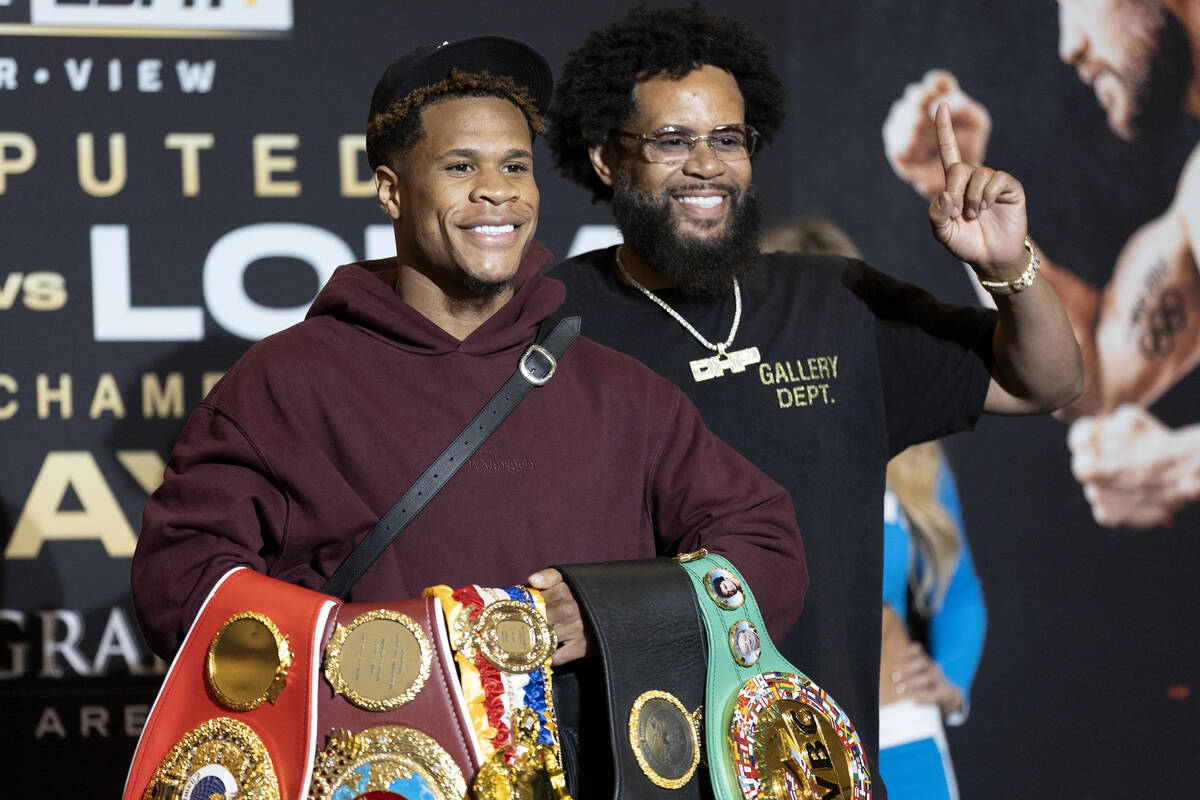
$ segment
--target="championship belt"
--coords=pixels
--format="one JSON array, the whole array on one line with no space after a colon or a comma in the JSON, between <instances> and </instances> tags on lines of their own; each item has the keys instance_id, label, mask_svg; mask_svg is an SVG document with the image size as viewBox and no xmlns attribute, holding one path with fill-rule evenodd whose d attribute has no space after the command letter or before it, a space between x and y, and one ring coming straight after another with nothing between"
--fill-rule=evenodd
<instances>
[{"instance_id":1,"label":"championship belt","mask_svg":"<svg viewBox=\"0 0 1200 800\"><path fill-rule=\"evenodd\" d=\"M425 597L379 603L349 603L341 605L325 632L323 677L316 703L318 727L326 735L313 763L308 800L350 800L399 796L417 800L461 800L466 794L466 778L477 772L480 762L453 667L442 610L437 600Z\"/></svg>"},{"instance_id":2,"label":"championship belt","mask_svg":"<svg viewBox=\"0 0 1200 800\"><path fill-rule=\"evenodd\" d=\"M692 578L709 644L705 723L706 752L716 800L804 800L835 797L870 800L870 778L859 739L848 717L831 697L782 657L771 642L751 591L729 560L703 550L675 557Z\"/></svg>"},{"instance_id":3,"label":"championship belt","mask_svg":"<svg viewBox=\"0 0 1200 800\"><path fill-rule=\"evenodd\" d=\"M483 761L472 787L477 800L569 800L561 760L552 696L550 661L558 642L545 617L545 603L538 591L525 587L488 588L471 585L455 589L442 585L425 589L432 602L439 602L444 611L467 713Z\"/></svg>"},{"instance_id":4,"label":"championship belt","mask_svg":"<svg viewBox=\"0 0 1200 800\"><path fill-rule=\"evenodd\" d=\"M701 779L694 777L701 755L698 729L705 684L704 647L699 616L690 580L670 558L558 566L590 624L604 663L617 800L699 800Z\"/></svg>"},{"instance_id":5,"label":"championship belt","mask_svg":"<svg viewBox=\"0 0 1200 800\"><path fill-rule=\"evenodd\" d=\"M315 732L311 704L317 678L315 654L335 599L240 567L223 576L207 597L171 666L145 724L125 786L124 800L188 800L221 796L246 800L289 800L300 797L306 786Z\"/></svg>"}]
</instances>

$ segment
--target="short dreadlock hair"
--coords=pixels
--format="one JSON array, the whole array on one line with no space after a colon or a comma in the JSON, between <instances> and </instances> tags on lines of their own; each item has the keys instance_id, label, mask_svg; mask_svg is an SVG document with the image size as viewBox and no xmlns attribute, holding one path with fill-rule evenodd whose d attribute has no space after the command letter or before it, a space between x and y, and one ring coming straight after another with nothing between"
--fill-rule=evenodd
<instances>
[{"instance_id":1,"label":"short dreadlock hair","mask_svg":"<svg viewBox=\"0 0 1200 800\"><path fill-rule=\"evenodd\" d=\"M421 111L428 106L456 97L496 97L510 101L524 114L532 134L545 134L545 126L536 104L525 87L517 85L510 76L495 75L486 71L471 73L452 69L447 78L433 84L417 88L368 121L366 137L368 162L372 170L383 164L388 164L392 158L404 152L426 135L421 122Z\"/></svg>"},{"instance_id":2,"label":"short dreadlock hair","mask_svg":"<svg viewBox=\"0 0 1200 800\"><path fill-rule=\"evenodd\" d=\"M589 34L581 47L569 55L547 116L550 129L548 144L558 172L593 192L593 200L610 199L613 191L595 175L587 151L604 143L611 131L617 129L636 112L633 92L638 80L663 74L678 79L705 64L728 70L736 80L744 100L746 118L768 143L783 122L785 94L782 83L774 69L765 42L741 23L711 14L697 2L680 9L649 10L640 5L624 19Z\"/></svg>"}]
</instances>

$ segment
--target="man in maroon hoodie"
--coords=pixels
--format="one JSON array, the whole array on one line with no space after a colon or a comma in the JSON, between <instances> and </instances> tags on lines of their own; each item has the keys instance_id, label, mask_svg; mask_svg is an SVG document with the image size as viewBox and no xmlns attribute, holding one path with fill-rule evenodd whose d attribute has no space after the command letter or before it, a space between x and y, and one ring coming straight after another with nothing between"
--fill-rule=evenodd
<instances>
[{"instance_id":1,"label":"man in maroon hoodie","mask_svg":"<svg viewBox=\"0 0 1200 800\"><path fill-rule=\"evenodd\" d=\"M530 153L553 82L542 56L514 40L485 37L416 50L389 66L372 98L367 139L381 207L394 222L396 258L341 266L322 290L303 322L253 345L190 417L171 455L163 484L149 500L131 573L135 603L148 643L164 657L175 651L212 586L227 570L241 565L308 588L319 588L352 548L508 378L539 327L563 302L564 286L539 274L551 255L533 240L539 200ZM767 626L778 636L798 616L808 579L792 506L785 492L706 429L693 406L674 385L627 357L580 337L563 356L552 380L533 391L358 581L349 598L357 602L414 596L433 584L497 586L528 582L543 590L561 643L555 664L583 655L587 646L578 608L552 564L644 558L705 548L730 557L752 584L773 587L761 596Z\"/></svg>"}]
</instances>

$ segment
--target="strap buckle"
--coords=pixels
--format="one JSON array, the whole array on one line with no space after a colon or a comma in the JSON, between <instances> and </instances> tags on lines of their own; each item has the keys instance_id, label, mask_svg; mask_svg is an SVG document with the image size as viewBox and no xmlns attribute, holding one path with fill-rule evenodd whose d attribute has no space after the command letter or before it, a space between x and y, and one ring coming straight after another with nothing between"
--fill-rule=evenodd
<instances>
[{"instance_id":1,"label":"strap buckle","mask_svg":"<svg viewBox=\"0 0 1200 800\"><path fill-rule=\"evenodd\" d=\"M519 371L526 380L535 386L544 385L555 373L557 366L557 362L553 354L543 347L536 344L531 344L522 356L519 365ZM546 364L535 363L534 356L540 356ZM536 373L535 369L545 374L540 375Z\"/></svg>"}]
</instances>

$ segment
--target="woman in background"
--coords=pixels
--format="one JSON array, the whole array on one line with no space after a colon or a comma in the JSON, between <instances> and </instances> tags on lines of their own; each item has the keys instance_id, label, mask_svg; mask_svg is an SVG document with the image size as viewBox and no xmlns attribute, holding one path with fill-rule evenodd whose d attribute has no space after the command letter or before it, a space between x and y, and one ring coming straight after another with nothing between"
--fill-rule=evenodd
<instances>
[{"instance_id":1,"label":"woman in background","mask_svg":"<svg viewBox=\"0 0 1200 800\"><path fill-rule=\"evenodd\" d=\"M957 800L958 792L942 725L961 725L967 717L971 684L980 660L986 626L986 614L982 594L965 537L956 487L939 444L928 442L905 450L888 464L885 504L883 618L880 682L880 773L893 800Z\"/></svg>"}]
</instances>

